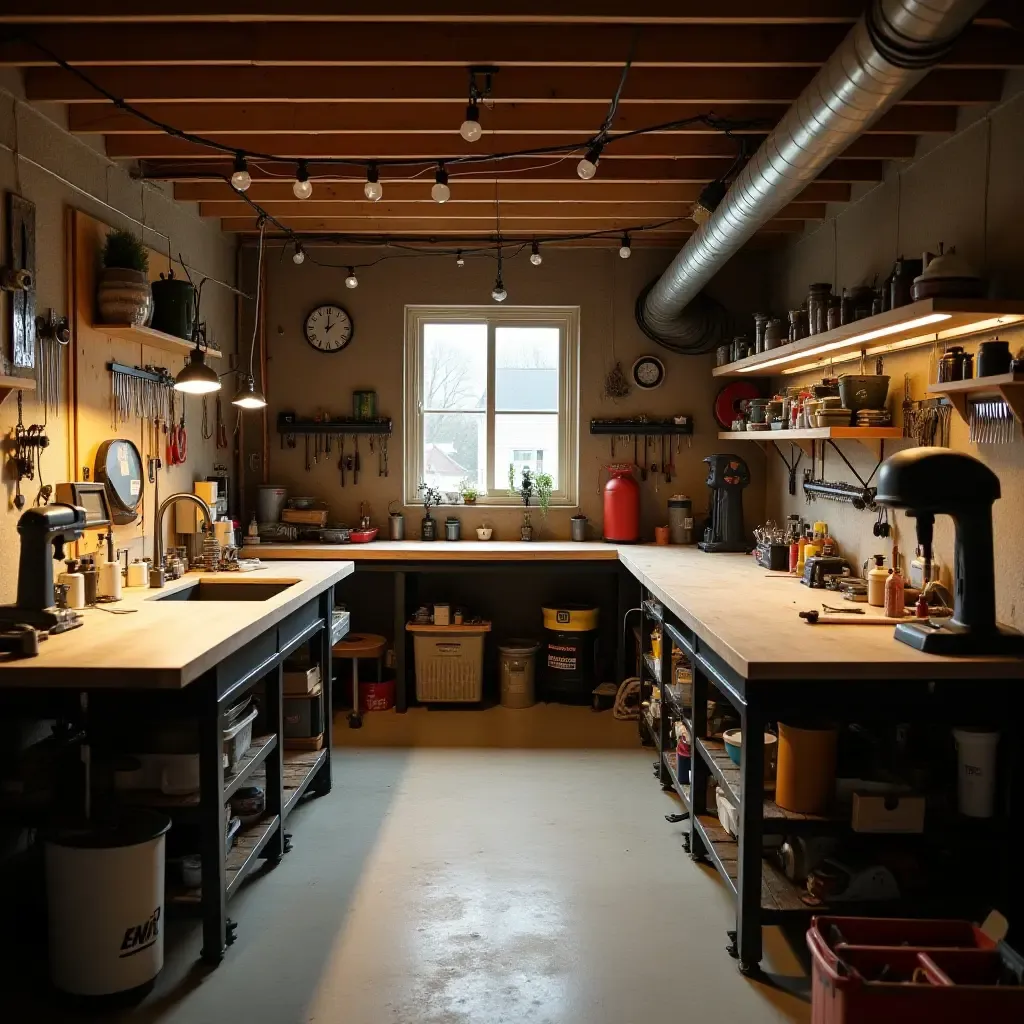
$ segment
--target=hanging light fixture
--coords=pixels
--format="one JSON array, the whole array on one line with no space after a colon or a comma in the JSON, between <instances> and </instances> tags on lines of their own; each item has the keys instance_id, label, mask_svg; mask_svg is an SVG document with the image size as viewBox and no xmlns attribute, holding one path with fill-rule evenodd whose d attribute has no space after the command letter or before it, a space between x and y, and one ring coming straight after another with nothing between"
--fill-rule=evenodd
<instances>
[{"instance_id":1,"label":"hanging light fixture","mask_svg":"<svg viewBox=\"0 0 1024 1024\"><path fill-rule=\"evenodd\" d=\"M367 170L366 182L364 185L364 194L368 200L375 202L379 201L382 196L382 186L380 185L378 169L376 163L369 163Z\"/></svg>"},{"instance_id":2,"label":"hanging light fixture","mask_svg":"<svg viewBox=\"0 0 1024 1024\"><path fill-rule=\"evenodd\" d=\"M717 179L704 186L691 209L690 217L697 225L702 226L708 221L723 199L728 187L726 181Z\"/></svg>"},{"instance_id":3,"label":"hanging light fixture","mask_svg":"<svg viewBox=\"0 0 1024 1024\"><path fill-rule=\"evenodd\" d=\"M309 180L308 168L306 160L299 160L297 167L296 178L292 186L293 192L296 198L304 200L310 198L312 191L312 186Z\"/></svg>"},{"instance_id":4,"label":"hanging light fixture","mask_svg":"<svg viewBox=\"0 0 1024 1024\"><path fill-rule=\"evenodd\" d=\"M306 257L302 246L300 242L296 241L295 244L292 260L297 265L304 263Z\"/></svg>"},{"instance_id":5,"label":"hanging light fixture","mask_svg":"<svg viewBox=\"0 0 1024 1024\"><path fill-rule=\"evenodd\" d=\"M626 232L622 237L620 247L617 254L623 259L629 259L631 255L630 235Z\"/></svg>"},{"instance_id":6,"label":"hanging light fixture","mask_svg":"<svg viewBox=\"0 0 1024 1024\"><path fill-rule=\"evenodd\" d=\"M529 258L531 263L535 266L541 265L543 261L543 258L539 250L539 244L537 241L533 241L531 247L531 254Z\"/></svg>"},{"instance_id":7,"label":"hanging light fixture","mask_svg":"<svg viewBox=\"0 0 1024 1024\"><path fill-rule=\"evenodd\" d=\"M459 130L460 134L464 140L471 143L479 140L482 135L482 128L479 122L479 108L474 97L466 107L465 118L461 125Z\"/></svg>"},{"instance_id":8,"label":"hanging light fixture","mask_svg":"<svg viewBox=\"0 0 1024 1024\"><path fill-rule=\"evenodd\" d=\"M355 271L354 267L350 266L348 269L348 275L345 280L345 286L350 289L354 289L357 288L359 283Z\"/></svg>"},{"instance_id":9,"label":"hanging light fixture","mask_svg":"<svg viewBox=\"0 0 1024 1024\"><path fill-rule=\"evenodd\" d=\"M479 121L479 100L490 95L493 82L493 75L497 73L499 68L492 66L470 66L468 70L469 78L468 101L465 113L465 118L459 129L460 134L465 141L470 143L478 141L482 134L482 128ZM483 86L478 85L477 78L478 74L483 76Z\"/></svg>"},{"instance_id":10,"label":"hanging light fixture","mask_svg":"<svg viewBox=\"0 0 1024 1024\"><path fill-rule=\"evenodd\" d=\"M246 191L251 185L252 181L251 176L247 168L247 163L243 152L239 151L236 156L234 162L234 166L230 181L232 186L239 191Z\"/></svg>"},{"instance_id":11,"label":"hanging light fixture","mask_svg":"<svg viewBox=\"0 0 1024 1024\"><path fill-rule=\"evenodd\" d=\"M491 296L494 301L499 303L504 301L507 297L507 292L504 288L500 269L499 270Z\"/></svg>"},{"instance_id":12,"label":"hanging light fixture","mask_svg":"<svg viewBox=\"0 0 1024 1024\"><path fill-rule=\"evenodd\" d=\"M174 390L188 394L206 394L220 390L221 386L220 380L216 372L205 363L205 356L196 337L196 347L191 351L188 362L185 366L175 377Z\"/></svg>"},{"instance_id":13,"label":"hanging light fixture","mask_svg":"<svg viewBox=\"0 0 1024 1024\"><path fill-rule=\"evenodd\" d=\"M435 183L432 187L431 192L431 196L437 203L442 204L449 200L451 195L450 189L448 183L448 174L444 166L443 162L439 162L435 177Z\"/></svg>"},{"instance_id":14,"label":"hanging light fixture","mask_svg":"<svg viewBox=\"0 0 1024 1024\"><path fill-rule=\"evenodd\" d=\"M465 260L462 254L461 250L457 250L456 257L456 267L461 268L465 266Z\"/></svg>"},{"instance_id":15,"label":"hanging light fixture","mask_svg":"<svg viewBox=\"0 0 1024 1024\"><path fill-rule=\"evenodd\" d=\"M232 400L232 404L243 409L258 409L266 406L266 400L261 391L257 390L252 376L247 376L246 381L236 394Z\"/></svg>"},{"instance_id":16,"label":"hanging light fixture","mask_svg":"<svg viewBox=\"0 0 1024 1024\"><path fill-rule=\"evenodd\" d=\"M580 160L577 166L577 173L580 178L586 180L592 179L596 174L598 165L603 148L603 143L594 143L587 151L585 156Z\"/></svg>"}]
</instances>

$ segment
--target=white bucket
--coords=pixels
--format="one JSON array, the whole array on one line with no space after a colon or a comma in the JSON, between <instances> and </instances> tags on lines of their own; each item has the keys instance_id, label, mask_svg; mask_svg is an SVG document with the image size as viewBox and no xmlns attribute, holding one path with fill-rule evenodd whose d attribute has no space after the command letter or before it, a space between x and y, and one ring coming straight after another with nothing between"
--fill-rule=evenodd
<instances>
[{"instance_id":1,"label":"white bucket","mask_svg":"<svg viewBox=\"0 0 1024 1024\"><path fill-rule=\"evenodd\" d=\"M104 996L132 990L150 982L163 967L165 832L171 827L167 816L140 810L122 818L114 827L91 826L54 835L46 841L46 868L49 924L49 953L51 980L58 989L77 996Z\"/></svg>"},{"instance_id":2,"label":"white bucket","mask_svg":"<svg viewBox=\"0 0 1024 1024\"><path fill-rule=\"evenodd\" d=\"M962 815L978 818L990 818L994 812L996 773L996 755L1000 733L966 728L954 728L953 732L958 754L958 808Z\"/></svg>"},{"instance_id":3,"label":"white bucket","mask_svg":"<svg viewBox=\"0 0 1024 1024\"><path fill-rule=\"evenodd\" d=\"M499 646L500 676L500 698L502 706L509 708L520 709L533 706L535 702L535 656L540 644L534 640L511 640Z\"/></svg>"}]
</instances>

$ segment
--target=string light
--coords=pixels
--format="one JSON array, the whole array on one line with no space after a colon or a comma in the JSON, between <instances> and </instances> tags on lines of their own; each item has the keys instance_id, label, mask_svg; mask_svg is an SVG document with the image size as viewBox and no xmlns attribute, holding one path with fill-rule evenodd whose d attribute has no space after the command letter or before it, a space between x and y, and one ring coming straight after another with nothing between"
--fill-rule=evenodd
<instances>
[{"instance_id":1,"label":"string light","mask_svg":"<svg viewBox=\"0 0 1024 1024\"><path fill-rule=\"evenodd\" d=\"M439 162L435 177L435 183L432 187L431 192L431 196L437 203L442 204L446 202L450 199L451 193L448 184L448 174L443 163Z\"/></svg>"},{"instance_id":2,"label":"string light","mask_svg":"<svg viewBox=\"0 0 1024 1024\"><path fill-rule=\"evenodd\" d=\"M377 166L374 162L368 165L366 179L364 186L364 194L368 200L375 202L379 201L382 196L382 187L379 182L379 175Z\"/></svg>"},{"instance_id":3,"label":"string light","mask_svg":"<svg viewBox=\"0 0 1024 1024\"><path fill-rule=\"evenodd\" d=\"M466 108L465 114L465 118L461 125L459 130L460 134L465 141L470 143L478 141L482 135L482 128L479 122L479 107L473 98Z\"/></svg>"},{"instance_id":4,"label":"string light","mask_svg":"<svg viewBox=\"0 0 1024 1024\"><path fill-rule=\"evenodd\" d=\"M541 265L543 261L543 258L539 250L539 244L537 241L533 241L531 248L530 262L535 266Z\"/></svg>"},{"instance_id":5,"label":"string light","mask_svg":"<svg viewBox=\"0 0 1024 1024\"><path fill-rule=\"evenodd\" d=\"M620 247L618 251L620 258L627 259L631 257L631 250L630 237L628 233L625 233L622 238Z\"/></svg>"},{"instance_id":6,"label":"string light","mask_svg":"<svg viewBox=\"0 0 1024 1024\"><path fill-rule=\"evenodd\" d=\"M312 186L309 180L307 164L306 160L300 160L297 167L296 178L292 187L293 193L296 198L303 200L309 199L312 194Z\"/></svg>"},{"instance_id":7,"label":"string light","mask_svg":"<svg viewBox=\"0 0 1024 1024\"><path fill-rule=\"evenodd\" d=\"M457 250L456 257L456 267L461 268L465 266L465 260L462 254L461 250Z\"/></svg>"},{"instance_id":8,"label":"string light","mask_svg":"<svg viewBox=\"0 0 1024 1024\"><path fill-rule=\"evenodd\" d=\"M305 253L300 243L296 241L292 258L293 262L297 265L303 264L305 260Z\"/></svg>"},{"instance_id":9,"label":"string light","mask_svg":"<svg viewBox=\"0 0 1024 1024\"><path fill-rule=\"evenodd\" d=\"M236 156L234 162L234 168L231 177L231 183L234 188L243 192L247 190L251 185L252 181L251 176L248 170L244 153L240 151Z\"/></svg>"},{"instance_id":10,"label":"string light","mask_svg":"<svg viewBox=\"0 0 1024 1024\"><path fill-rule=\"evenodd\" d=\"M499 303L503 302L507 297L507 292L504 288L501 273L499 270L491 295L493 300Z\"/></svg>"},{"instance_id":11,"label":"string light","mask_svg":"<svg viewBox=\"0 0 1024 1024\"><path fill-rule=\"evenodd\" d=\"M354 267L350 266L348 269L348 275L345 280L346 287L350 289L354 289L358 287L358 279L355 273Z\"/></svg>"},{"instance_id":12,"label":"string light","mask_svg":"<svg viewBox=\"0 0 1024 1024\"><path fill-rule=\"evenodd\" d=\"M598 165L603 148L603 143L594 143L587 151L585 156L581 159L577 165L577 173L580 178L586 180L592 179L596 174Z\"/></svg>"}]
</instances>

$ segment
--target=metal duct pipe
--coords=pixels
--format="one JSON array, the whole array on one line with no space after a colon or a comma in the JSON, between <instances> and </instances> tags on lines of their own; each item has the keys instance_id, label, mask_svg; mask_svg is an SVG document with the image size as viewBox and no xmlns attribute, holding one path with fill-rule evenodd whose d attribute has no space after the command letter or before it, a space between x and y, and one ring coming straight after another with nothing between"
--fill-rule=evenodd
<instances>
[{"instance_id":1,"label":"metal duct pipe","mask_svg":"<svg viewBox=\"0 0 1024 1024\"><path fill-rule=\"evenodd\" d=\"M744 168L709 221L692 236L638 306L638 319L646 332L679 351L707 351L709 343L691 347L684 339L693 338L690 311L685 309L720 268L765 223L790 202L859 135L938 63L981 7L985 0L871 0L870 6Z\"/></svg>"}]
</instances>

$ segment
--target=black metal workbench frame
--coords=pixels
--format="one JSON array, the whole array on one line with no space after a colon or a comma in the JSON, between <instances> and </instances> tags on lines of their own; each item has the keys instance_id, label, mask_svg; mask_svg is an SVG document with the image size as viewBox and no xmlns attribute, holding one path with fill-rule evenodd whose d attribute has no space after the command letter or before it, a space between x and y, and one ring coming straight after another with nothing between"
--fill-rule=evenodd
<instances>
[{"instance_id":1,"label":"black metal workbench frame","mask_svg":"<svg viewBox=\"0 0 1024 1024\"><path fill-rule=\"evenodd\" d=\"M661 687L663 707L658 731L641 712L641 725L659 751L657 774L664 789L675 789L690 816L689 851L693 860L713 863L736 898L736 930L729 933L728 952L738 959L741 973L758 974L762 957L762 926L799 913L810 915L817 911L793 901L780 900L774 908L763 907L763 888L788 885L787 880L763 861L764 833L831 832L848 829L848 822L813 816L765 817L764 734L766 723L812 712L839 722L874 720L993 726L1000 728L1011 753L1009 789L1024 779L1024 744L1020 743L1024 692L1020 680L950 680L862 679L748 680L731 668L696 631L686 626L653 596L645 592L640 635L641 692L649 692L650 683L670 679L673 646L682 651L693 669L692 709L673 708L674 715L685 720L691 735L690 784L682 785L676 776L670 730L665 687ZM710 683L723 695L740 715L743 739L739 795L727 781L707 737L707 702ZM734 870L720 854L724 833L706 805L708 775L712 775L739 808L738 862ZM663 638L660 663L647 654L653 623L661 624ZM1022 886L1013 885L1007 917L1019 920L1022 912ZM1005 832L1013 849L1021 835L1021 811L1016 808Z\"/></svg>"}]
</instances>

